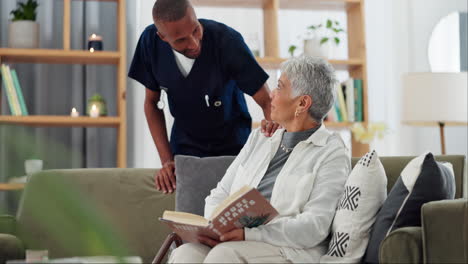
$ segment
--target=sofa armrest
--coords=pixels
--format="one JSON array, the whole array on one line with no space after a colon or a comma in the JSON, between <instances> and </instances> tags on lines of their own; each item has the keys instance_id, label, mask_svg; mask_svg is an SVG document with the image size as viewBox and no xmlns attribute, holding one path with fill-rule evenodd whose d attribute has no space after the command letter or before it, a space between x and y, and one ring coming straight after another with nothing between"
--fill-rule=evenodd
<instances>
[{"instance_id":1,"label":"sofa armrest","mask_svg":"<svg viewBox=\"0 0 468 264\"><path fill-rule=\"evenodd\" d=\"M0 233L0 263L4 263L8 260L23 259L25 258L25 251L23 243L19 240L16 236L8 234L4 234Z\"/></svg>"},{"instance_id":2,"label":"sofa armrest","mask_svg":"<svg viewBox=\"0 0 468 264\"><path fill-rule=\"evenodd\" d=\"M455 200L447 200L432 202L423 205L421 213L422 215L422 225L424 253L424 263L468 263L468 199L457 199Z\"/></svg>"},{"instance_id":3,"label":"sofa armrest","mask_svg":"<svg viewBox=\"0 0 468 264\"><path fill-rule=\"evenodd\" d=\"M16 218L10 215L0 215L0 233L14 235L16 235Z\"/></svg>"},{"instance_id":4,"label":"sofa armrest","mask_svg":"<svg viewBox=\"0 0 468 264\"><path fill-rule=\"evenodd\" d=\"M400 228L392 232L382 241L379 252L379 263L422 263L423 258L422 247L422 236L421 227L406 227Z\"/></svg>"}]
</instances>

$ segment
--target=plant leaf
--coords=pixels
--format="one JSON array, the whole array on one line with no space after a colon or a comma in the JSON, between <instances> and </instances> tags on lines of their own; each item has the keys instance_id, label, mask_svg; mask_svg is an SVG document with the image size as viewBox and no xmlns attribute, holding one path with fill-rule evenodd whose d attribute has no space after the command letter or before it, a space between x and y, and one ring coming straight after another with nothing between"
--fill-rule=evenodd
<instances>
[{"instance_id":1,"label":"plant leaf","mask_svg":"<svg viewBox=\"0 0 468 264\"><path fill-rule=\"evenodd\" d=\"M288 50L288 51L292 57L293 55L294 57L294 53L297 48L297 46L293 45L291 45Z\"/></svg>"},{"instance_id":2,"label":"plant leaf","mask_svg":"<svg viewBox=\"0 0 468 264\"><path fill-rule=\"evenodd\" d=\"M340 41L341 40L337 37L334 37L334 38L336 45L339 45Z\"/></svg>"},{"instance_id":3,"label":"plant leaf","mask_svg":"<svg viewBox=\"0 0 468 264\"><path fill-rule=\"evenodd\" d=\"M325 37L321 39L320 44L321 45L327 42L329 39L328 37Z\"/></svg>"},{"instance_id":4,"label":"plant leaf","mask_svg":"<svg viewBox=\"0 0 468 264\"><path fill-rule=\"evenodd\" d=\"M326 28L331 28L332 26L332 22L329 18L326 23Z\"/></svg>"},{"instance_id":5,"label":"plant leaf","mask_svg":"<svg viewBox=\"0 0 468 264\"><path fill-rule=\"evenodd\" d=\"M37 16L36 8L39 6L36 0L29 0L25 3L18 3L18 8L10 13L14 16L12 20L12 21L25 20L30 20L35 21Z\"/></svg>"}]
</instances>

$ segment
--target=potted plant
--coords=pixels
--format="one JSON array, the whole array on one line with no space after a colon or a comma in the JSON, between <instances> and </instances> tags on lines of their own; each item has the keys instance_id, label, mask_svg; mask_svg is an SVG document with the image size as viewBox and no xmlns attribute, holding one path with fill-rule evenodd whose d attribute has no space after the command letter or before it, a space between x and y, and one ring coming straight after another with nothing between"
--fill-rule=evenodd
<instances>
[{"instance_id":1,"label":"potted plant","mask_svg":"<svg viewBox=\"0 0 468 264\"><path fill-rule=\"evenodd\" d=\"M297 46L295 45L290 45L289 49L288 50L289 53L291 57L293 57L295 52L297 48Z\"/></svg>"},{"instance_id":2,"label":"potted plant","mask_svg":"<svg viewBox=\"0 0 468 264\"><path fill-rule=\"evenodd\" d=\"M96 105L97 110L98 108L99 116L106 116L107 114L107 108L105 100L100 94L97 93L88 99L87 110L87 114L90 115L91 109L93 105Z\"/></svg>"},{"instance_id":3,"label":"potted plant","mask_svg":"<svg viewBox=\"0 0 468 264\"><path fill-rule=\"evenodd\" d=\"M43 160L40 159L35 157L28 158L30 159L25 160L25 171L27 175L30 175L34 173L42 170L43 166Z\"/></svg>"},{"instance_id":4,"label":"potted plant","mask_svg":"<svg viewBox=\"0 0 468 264\"><path fill-rule=\"evenodd\" d=\"M29 0L25 3L18 3L18 8L10 12L10 14L13 15L12 21L9 25L9 33L8 46L11 48L39 48L39 24L35 22L37 14L37 10L38 4L36 0Z\"/></svg>"},{"instance_id":5,"label":"potted plant","mask_svg":"<svg viewBox=\"0 0 468 264\"><path fill-rule=\"evenodd\" d=\"M331 58L331 51L333 47L332 45L338 46L341 42L341 34L345 32L340 26L339 22L335 20L327 19L325 26L323 24L313 25L309 26L305 34L304 41L304 54L320 57L327 58ZM289 48L289 53L293 56L296 46L292 44Z\"/></svg>"}]
</instances>

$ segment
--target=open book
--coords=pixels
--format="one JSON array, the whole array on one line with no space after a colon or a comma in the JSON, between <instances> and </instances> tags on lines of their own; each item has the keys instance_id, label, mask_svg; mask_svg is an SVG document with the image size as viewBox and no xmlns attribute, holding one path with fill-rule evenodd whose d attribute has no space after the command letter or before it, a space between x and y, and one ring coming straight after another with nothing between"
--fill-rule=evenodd
<instances>
[{"instance_id":1,"label":"open book","mask_svg":"<svg viewBox=\"0 0 468 264\"><path fill-rule=\"evenodd\" d=\"M183 212L165 211L159 220L165 223L186 242L197 242L200 234L218 240L221 235L237 228L249 227L250 228L259 226L267 223L279 214L272 206L266 198L262 196L258 190L252 187L245 186L225 199L214 211L211 217L208 219L198 215Z\"/></svg>"}]
</instances>

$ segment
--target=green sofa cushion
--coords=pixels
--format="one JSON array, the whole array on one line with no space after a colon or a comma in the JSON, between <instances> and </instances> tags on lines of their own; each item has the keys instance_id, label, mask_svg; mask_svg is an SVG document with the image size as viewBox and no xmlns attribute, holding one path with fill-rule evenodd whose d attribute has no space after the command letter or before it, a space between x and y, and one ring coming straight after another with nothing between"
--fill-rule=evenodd
<instances>
[{"instance_id":1,"label":"green sofa cushion","mask_svg":"<svg viewBox=\"0 0 468 264\"><path fill-rule=\"evenodd\" d=\"M134 255L141 256L144 262L150 262L170 230L159 223L158 218L166 209L174 210L174 195L165 195L155 189L153 177L155 173L155 169L76 169L72 170L49 170L33 175L25 188L22 205L18 213L19 235L29 249L49 249L49 257L54 258L77 256L116 255Z\"/></svg>"}]
</instances>

